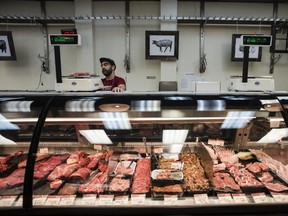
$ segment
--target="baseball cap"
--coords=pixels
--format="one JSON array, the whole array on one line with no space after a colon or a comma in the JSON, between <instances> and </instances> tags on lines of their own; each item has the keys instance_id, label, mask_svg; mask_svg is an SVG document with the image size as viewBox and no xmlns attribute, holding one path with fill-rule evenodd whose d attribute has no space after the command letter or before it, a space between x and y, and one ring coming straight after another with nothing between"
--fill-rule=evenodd
<instances>
[{"instance_id":1,"label":"baseball cap","mask_svg":"<svg viewBox=\"0 0 288 216\"><path fill-rule=\"evenodd\" d=\"M116 65L114 61L115 60L109 59L111 58L102 57L99 59L101 64L103 64L101 63L105 61L111 64L112 67L114 65L116 68Z\"/></svg>"}]
</instances>

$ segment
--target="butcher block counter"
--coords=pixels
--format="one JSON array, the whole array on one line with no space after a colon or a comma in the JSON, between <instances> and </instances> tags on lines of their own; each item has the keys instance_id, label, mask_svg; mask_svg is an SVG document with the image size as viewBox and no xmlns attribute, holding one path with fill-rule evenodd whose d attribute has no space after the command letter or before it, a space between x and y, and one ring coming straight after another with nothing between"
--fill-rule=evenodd
<instances>
[{"instance_id":1,"label":"butcher block counter","mask_svg":"<svg viewBox=\"0 0 288 216\"><path fill-rule=\"evenodd\" d=\"M288 215L288 135L287 122L288 93L226 93L210 94L171 92L124 92L120 93L78 92L56 93L6 92L0 95L0 212L4 215L84 215L135 215L139 214L154 215Z\"/></svg>"}]
</instances>

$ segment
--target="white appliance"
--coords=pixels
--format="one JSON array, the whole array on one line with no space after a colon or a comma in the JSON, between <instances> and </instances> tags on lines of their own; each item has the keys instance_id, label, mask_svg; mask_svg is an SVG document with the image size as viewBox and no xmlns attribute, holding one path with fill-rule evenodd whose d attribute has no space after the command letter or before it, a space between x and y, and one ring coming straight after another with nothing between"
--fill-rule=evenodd
<instances>
[{"instance_id":1,"label":"white appliance","mask_svg":"<svg viewBox=\"0 0 288 216\"><path fill-rule=\"evenodd\" d=\"M213 93L222 91L221 90L221 83L218 81L195 81L197 82L192 82L192 92L202 92L204 93L208 92Z\"/></svg>"},{"instance_id":2,"label":"white appliance","mask_svg":"<svg viewBox=\"0 0 288 216\"><path fill-rule=\"evenodd\" d=\"M242 82L242 76L231 76L228 80L227 87L228 85L228 91L273 91L275 90L275 86L273 77L269 76L249 77L247 78L247 82Z\"/></svg>"},{"instance_id":3,"label":"white appliance","mask_svg":"<svg viewBox=\"0 0 288 216\"><path fill-rule=\"evenodd\" d=\"M56 91L95 91L100 89L103 88L103 84L101 78L99 77L76 78L72 77L74 78L62 78L62 83L56 83Z\"/></svg>"}]
</instances>

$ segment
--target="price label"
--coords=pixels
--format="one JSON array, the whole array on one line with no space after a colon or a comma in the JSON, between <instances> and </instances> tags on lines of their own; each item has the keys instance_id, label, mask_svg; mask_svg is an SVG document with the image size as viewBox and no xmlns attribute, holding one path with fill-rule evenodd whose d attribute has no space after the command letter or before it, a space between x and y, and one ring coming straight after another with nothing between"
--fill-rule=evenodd
<instances>
[{"instance_id":1,"label":"price label","mask_svg":"<svg viewBox=\"0 0 288 216\"><path fill-rule=\"evenodd\" d=\"M99 204L102 205L111 205L113 204L114 196L115 195L99 195Z\"/></svg>"},{"instance_id":2,"label":"price label","mask_svg":"<svg viewBox=\"0 0 288 216\"><path fill-rule=\"evenodd\" d=\"M116 196L115 199L114 204L117 205L127 205L129 200L128 194L127 196Z\"/></svg>"},{"instance_id":3,"label":"price label","mask_svg":"<svg viewBox=\"0 0 288 216\"><path fill-rule=\"evenodd\" d=\"M206 194L196 194L194 195L195 203L196 204L208 204L209 202L208 195Z\"/></svg>"},{"instance_id":4,"label":"price label","mask_svg":"<svg viewBox=\"0 0 288 216\"><path fill-rule=\"evenodd\" d=\"M224 145L225 141L220 139L208 139L208 144L213 145L225 146Z\"/></svg>"},{"instance_id":5,"label":"price label","mask_svg":"<svg viewBox=\"0 0 288 216\"><path fill-rule=\"evenodd\" d=\"M245 194L232 194L232 195L234 202L239 204L244 203L249 203L249 202Z\"/></svg>"},{"instance_id":6,"label":"price label","mask_svg":"<svg viewBox=\"0 0 288 216\"><path fill-rule=\"evenodd\" d=\"M60 196L48 196L46 201L45 204L47 206L58 206L60 202L61 198Z\"/></svg>"},{"instance_id":7,"label":"price label","mask_svg":"<svg viewBox=\"0 0 288 216\"><path fill-rule=\"evenodd\" d=\"M92 194L85 194L82 199L82 204L85 205L94 205L96 200L96 195Z\"/></svg>"},{"instance_id":8,"label":"price label","mask_svg":"<svg viewBox=\"0 0 288 216\"><path fill-rule=\"evenodd\" d=\"M2 196L2 199L0 201L0 206L5 207L3 206L7 207L8 206L12 206L15 201L17 197L18 196Z\"/></svg>"},{"instance_id":9,"label":"price label","mask_svg":"<svg viewBox=\"0 0 288 216\"><path fill-rule=\"evenodd\" d=\"M59 205L63 206L70 205L74 205L74 200L75 202L76 195L69 195L65 196L61 196L60 204Z\"/></svg>"},{"instance_id":10,"label":"price label","mask_svg":"<svg viewBox=\"0 0 288 216\"><path fill-rule=\"evenodd\" d=\"M178 196L176 195L164 195L164 204L167 205L175 205L176 204L178 200Z\"/></svg>"},{"instance_id":11,"label":"price label","mask_svg":"<svg viewBox=\"0 0 288 216\"><path fill-rule=\"evenodd\" d=\"M270 202L270 199L264 194L266 193L253 193L255 194L251 194L255 203L263 203Z\"/></svg>"},{"instance_id":12,"label":"price label","mask_svg":"<svg viewBox=\"0 0 288 216\"><path fill-rule=\"evenodd\" d=\"M155 154L159 154L163 153L163 147L156 147L155 146L154 151Z\"/></svg>"},{"instance_id":13,"label":"price label","mask_svg":"<svg viewBox=\"0 0 288 216\"><path fill-rule=\"evenodd\" d=\"M146 196L145 194L131 194L131 200L130 198L131 204L135 205L139 205L144 204Z\"/></svg>"},{"instance_id":14,"label":"price label","mask_svg":"<svg viewBox=\"0 0 288 216\"><path fill-rule=\"evenodd\" d=\"M34 196L33 197L33 205L36 206L41 206L45 205L46 200L48 196L46 195L38 195L40 196L36 195Z\"/></svg>"},{"instance_id":15,"label":"price label","mask_svg":"<svg viewBox=\"0 0 288 216\"><path fill-rule=\"evenodd\" d=\"M271 193L273 198L276 202L288 202L288 194L274 193L275 192Z\"/></svg>"},{"instance_id":16,"label":"price label","mask_svg":"<svg viewBox=\"0 0 288 216\"><path fill-rule=\"evenodd\" d=\"M40 148L39 152L42 154L43 153L44 154L48 154L49 152L48 148L46 147L44 148Z\"/></svg>"},{"instance_id":17,"label":"price label","mask_svg":"<svg viewBox=\"0 0 288 216\"><path fill-rule=\"evenodd\" d=\"M20 196L16 202L15 206L17 206L18 207L23 205L23 196Z\"/></svg>"},{"instance_id":18,"label":"price label","mask_svg":"<svg viewBox=\"0 0 288 216\"><path fill-rule=\"evenodd\" d=\"M218 196L219 201L221 204L225 204L234 203L234 202L230 194L229 193L225 194L227 193L223 194L225 193L221 194L217 194L217 198Z\"/></svg>"}]
</instances>

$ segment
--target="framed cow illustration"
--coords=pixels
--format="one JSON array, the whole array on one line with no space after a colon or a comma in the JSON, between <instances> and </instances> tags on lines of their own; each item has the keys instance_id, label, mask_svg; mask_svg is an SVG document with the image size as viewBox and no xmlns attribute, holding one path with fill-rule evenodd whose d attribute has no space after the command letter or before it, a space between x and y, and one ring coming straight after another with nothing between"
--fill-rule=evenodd
<instances>
[{"instance_id":1,"label":"framed cow illustration","mask_svg":"<svg viewBox=\"0 0 288 216\"><path fill-rule=\"evenodd\" d=\"M177 60L178 58L179 36L179 31L146 31L145 34L146 57L146 59L167 60Z\"/></svg>"},{"instance_id":2,"label":"framed cow illustration","mask_svg":"<svg viewBox=\"0 0 288 216\"><path fill-rule=\"evenodd\" d=\"M16 60L16 55L13 41L12 32L10 31L0 31L0 60Z\"/></svg>"}]
</instances>

